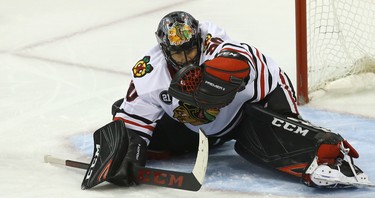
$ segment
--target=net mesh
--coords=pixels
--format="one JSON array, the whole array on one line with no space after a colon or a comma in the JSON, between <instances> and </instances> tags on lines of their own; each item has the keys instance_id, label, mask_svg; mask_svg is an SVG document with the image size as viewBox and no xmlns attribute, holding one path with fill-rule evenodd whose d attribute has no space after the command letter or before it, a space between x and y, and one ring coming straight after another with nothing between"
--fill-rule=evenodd
<instances>
[{"instance_id":1,"label":"net mesh","mask_svg":"<svg viewBox=\"0 0 375 198\"><path fill-rule=\"evenodd\" d=\"M375 0L309 0L307 4L308 59L308 85L309 93L325 86L328 82L333 81L351 74L363 72L375 72Z\"/></svg>"}]
</instances>

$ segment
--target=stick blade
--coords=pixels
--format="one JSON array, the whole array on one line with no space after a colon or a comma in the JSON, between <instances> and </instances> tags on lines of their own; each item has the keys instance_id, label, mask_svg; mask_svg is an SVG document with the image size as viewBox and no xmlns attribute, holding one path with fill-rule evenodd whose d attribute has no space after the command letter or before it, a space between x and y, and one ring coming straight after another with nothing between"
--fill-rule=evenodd
<instances>
[{"instance_id":1,"label":"stick blade","mask_svg":"<svg viewBox=\"0 0 375 198\"><path fill-rule=\"evenodd\" d=\"M207 168L208 160L208 151L209 149L208 144L208 140L203 129L199 129L199 145L197 154L197 158L192 172L193 174L200 184L203 184Z\"/></svg>"},{"instance_id":2,"label":"stick blade","mask_svg":"<svg viewBox=\"0 0 375 198\"><path fill-rule=\"evenodd\" d=\"M184 190L194 191L198 191L202 186L207 168L208 158L208 140L203 130L199 130L199 145L196 160L192 172L181 172L168 170L154 169L156 168L141 167L134 164L132 172L136 179L138 184L146 184L166 187Z\"/></svg>"}]
</instances>

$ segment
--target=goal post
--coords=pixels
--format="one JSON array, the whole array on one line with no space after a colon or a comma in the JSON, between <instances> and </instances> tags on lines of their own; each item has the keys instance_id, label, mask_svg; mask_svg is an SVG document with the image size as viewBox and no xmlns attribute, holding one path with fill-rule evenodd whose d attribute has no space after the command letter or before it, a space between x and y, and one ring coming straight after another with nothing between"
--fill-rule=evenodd
<instances>
[{"instance_id":1,"label":"goal post","mask_svg":"<svg viewBox=\"0 0 375 198\"><path fill-rule=\"evenodd\" d=\"M295 0L296 43L296 67L297 91L298 103L303 104L309 102L309 93L325 87L328 83L345 77L349 75L367 72L375 72L375 0Z\"/></svg>"},{"instance_id":2,"label":"goal post","mask_svg":"<svg viewBox=\"0 0 375 198\"><path fill-rule=\"evenodd\" d=\"M295 6L296 40L296 61L297 69L296 67L297 91L297 98L299 104L304 104L309 102L308 93L308 85L307 78L308 80L307 61L307 36L306 13L306 0L295 0Z\"/></svg>"}]
</instances>

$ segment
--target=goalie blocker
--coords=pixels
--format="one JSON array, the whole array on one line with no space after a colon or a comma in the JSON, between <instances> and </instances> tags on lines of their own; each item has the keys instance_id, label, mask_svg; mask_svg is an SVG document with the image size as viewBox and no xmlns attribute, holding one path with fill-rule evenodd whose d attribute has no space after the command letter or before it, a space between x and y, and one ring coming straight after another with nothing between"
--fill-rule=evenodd
<instances>
[{"instance_id":1,"label":"goalie blocker","mask_svg":"<svg viewBox=\"0 0 375 198\"><path fill-rule=\"evenodd\" d=\"M104 126L96 131L93 136L94 140L94 150L92 159L82 182L81 189L89 189L105 181L107 181L120 186L127 186L136 184L136 179L131 170L133 165L145 166L146 161L147 145L145 141L133 131L126 128L124 122L120 120L114 121Z\"/></svg>"},{"instance_id":2,"label":"goalie blocker","mask_svg":"<svg viewBox=\"0 0 375 198\"><path fill-rule=\"evenodd\" d=\"M303 183L309 186L324 187L332 188L337 187L369 186L373 185L363 171L353 164L353 158L358 158L359 156L356 150L344 139L338 134L334 133L327 129L321 127L315 126L308 122L294 117L288 117L279 115L258 105L247 103L244 105L245 113L243 120L237 129L239 132L236 138L235 149L238 154L249 161L260 163L297 177L301 178Z\"/></svg>"}]
</instances>

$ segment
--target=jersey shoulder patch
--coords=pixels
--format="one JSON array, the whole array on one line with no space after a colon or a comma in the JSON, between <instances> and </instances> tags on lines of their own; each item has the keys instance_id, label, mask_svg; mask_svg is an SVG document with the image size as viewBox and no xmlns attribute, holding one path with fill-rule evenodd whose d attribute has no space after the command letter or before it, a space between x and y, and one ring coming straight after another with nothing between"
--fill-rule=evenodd
<instances>
[{"instance_id":1,"label":"jersey shoulder patch","mask_svg":"<svg viewBox=\"0 0 375 198\"><path fill-rule=\"evenodd\" d=\"M139 78L144 76L148 73L149 73L153 70L153 66L149 63L150 61L150 56L145 56L135 64L132 69L133 77L135 78Z\"/></svg>"},{"instance_id":2,"label":"jersey shoulder patch","mask_svg":"<svg viewBox=\"0 0 375 198\"><path fill-rule=\"evenodd\" d=\"M142 95L154 92L158 90L167 90L171 81L171 77L169 73L165 59L162 52L159 47L160 46L156 46L150 50L144 55L142 59L138 61L132 69L132 77L131 79L138 94L138 96L142 97Z\"/></svg>"}]
</instances>

